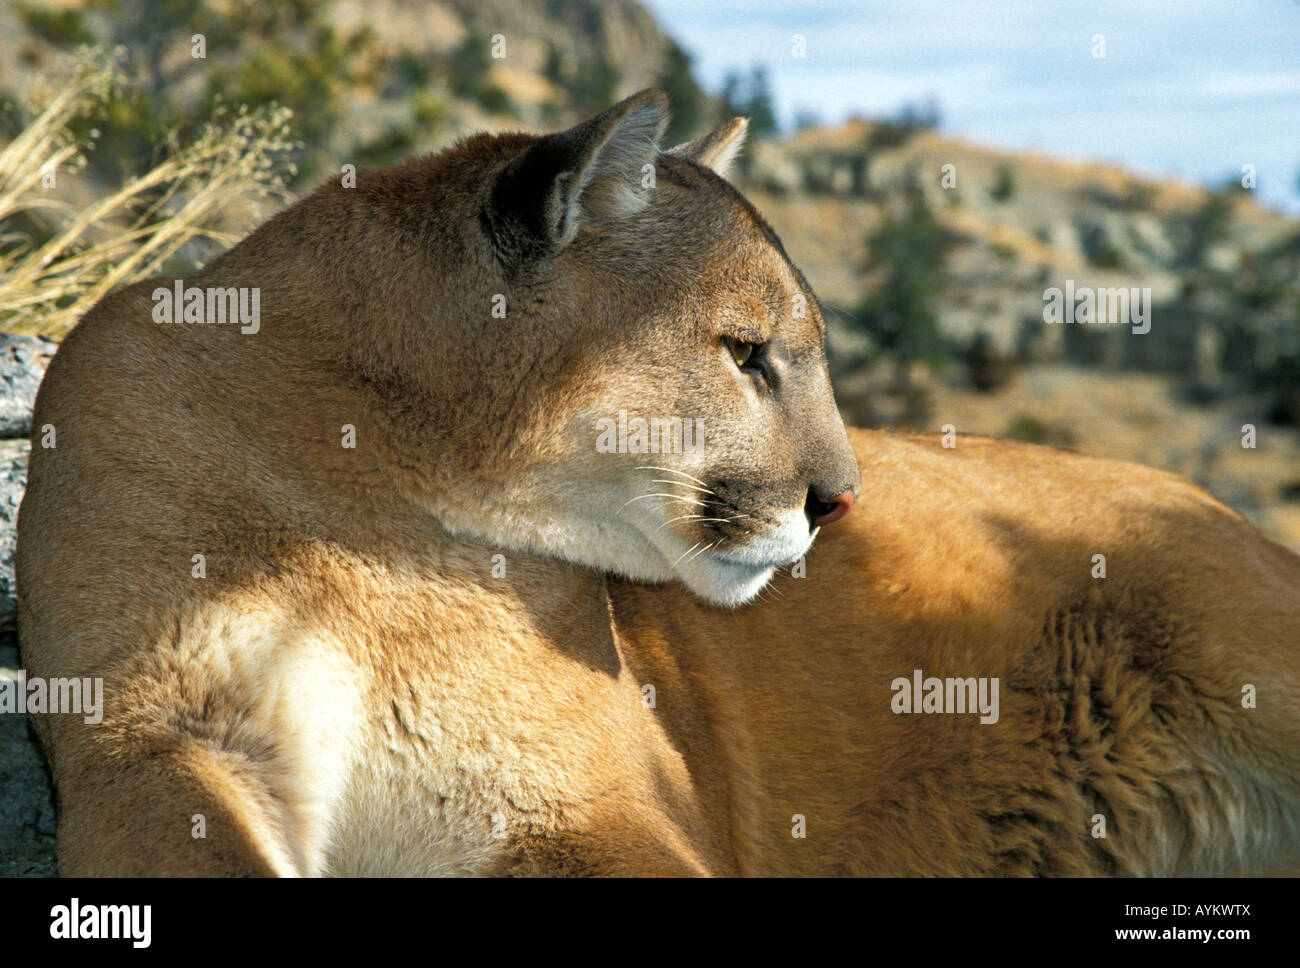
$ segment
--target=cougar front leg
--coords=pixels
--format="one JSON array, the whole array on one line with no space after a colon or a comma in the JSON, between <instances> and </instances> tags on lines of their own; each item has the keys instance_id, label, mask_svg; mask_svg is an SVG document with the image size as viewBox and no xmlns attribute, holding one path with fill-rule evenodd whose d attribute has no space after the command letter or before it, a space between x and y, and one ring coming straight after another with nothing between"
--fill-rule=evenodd
<instances>
[{"instance_id":1,"label":"cougar front leg","mask_svg":"<svg viewBox=\"0 0 1300 968\"><path fill-rule=\"evenodd\" d=\"M292 876L313 873L313 864L299 842L290 808L258 777L256 765L242 754L210 750L180 736L165 749L146 745L114 750L101 749L102 743L86 744L78 761L59 771L58 788L61 807L58 830L58 862L63 876Z\"/></svg>"},{"instance_id":2,"label":"cougar front leg","mask_svg":"<svg viewBox=\"0 0 1300 968\"><path fill-rule=\"evenodd\" d=\"M325 873L329 833L350 758L345 745L352 735L349 678L321 659L325 651L276 637L257 638L252 633L230 637L196 634L178 647L145 655L105 680L102 723L46 715L37 725L48 750L61 808L58 849L61 872L70 875L253 875L312 876ZM221 632L239 631L223 624Z\"/></svg>"}]
</instances>

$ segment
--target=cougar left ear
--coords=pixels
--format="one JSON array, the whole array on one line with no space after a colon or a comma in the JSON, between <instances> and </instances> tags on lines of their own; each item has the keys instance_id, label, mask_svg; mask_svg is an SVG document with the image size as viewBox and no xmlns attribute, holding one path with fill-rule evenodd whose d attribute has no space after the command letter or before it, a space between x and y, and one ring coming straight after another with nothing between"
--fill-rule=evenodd
<instances>
[{"instance_id":1,"label":"cougar left ear","mask_svg":"<svg viewBox=\"0 0 1300 968\"><path fill-rule=\"evenodd\" d=\"M539 138L506 168L493 188L490 203L485 213L496 247L511 262L541 256L571 242L583 221L625 215L643 208L649 195L643 186L644 166L653 164L659 153L658 142L668 121L668 99L662 92L649 88L568 130Z\"/></svg>"},{"instance_id":2,"label":"cougar left ear","mask_svg":"<svg viewBox=\"0 0 1300 968\"><path fill-rule=\"evenodd\" d=\"M717 174L724 177L727 170L743 145L747 131L748 121L745 117L736 117L703 137L674 147L667 154L686 159L711 169Z\"/></svg>"}]
</instances>

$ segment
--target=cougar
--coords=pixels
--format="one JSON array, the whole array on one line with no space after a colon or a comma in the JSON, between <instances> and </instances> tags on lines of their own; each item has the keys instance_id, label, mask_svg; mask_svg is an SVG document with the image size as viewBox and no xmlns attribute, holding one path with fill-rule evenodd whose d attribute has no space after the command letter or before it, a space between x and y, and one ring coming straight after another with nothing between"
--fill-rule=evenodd
<instances>
[{"instance_id":1,"label":"cougar","mask_svg":"<svg viewBox=\"0 0 1300 968\"><path fill-rule=\"evenodd\" d=\"M444 151L323 185L189 278L140 281L105 298L64 341L40 390L17 556L22 653L29 677L103 680L102 722L49 711L33 717L58 786L60 871L74 875L372 875L1208 874L1275 871L1296 862L1300 789L1300 560L1189 483L1156 470L1010 442L846 431L834 404L818 300L764 219L721 175L744 139L744 120L662 153L667 98L648 90L563 133L476 135Z\"/></svg>"}]
</instances>

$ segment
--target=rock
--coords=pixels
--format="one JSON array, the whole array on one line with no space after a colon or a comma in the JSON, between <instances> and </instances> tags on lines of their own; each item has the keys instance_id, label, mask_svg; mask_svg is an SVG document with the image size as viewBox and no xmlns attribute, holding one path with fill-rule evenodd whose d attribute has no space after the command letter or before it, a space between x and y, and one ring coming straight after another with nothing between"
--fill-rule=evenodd
<instances>
[{"instance_id":1,"label":"rock","mask_svg":"<svg viewBox=\"0 0 1300 968\"><path fill-rule=\"evenodd\" d=\"M25 438L30 434L32 411L37 390L46 369L57 348L57 344L38 338L0 333L0 439Z\"/></svg>"},{"instance_id":2,"label":"rock","mask_svg":"<svg viewBox=\"0 0 1300 968\"><path fill-rule=\"evenodd\" d=\"M57 812L51 798L47 798L46 804L41 811L36 826L37 833L43 837L53 837L57 835Z\"/></svg>"},{"instance_id":3,"label":"rock","mask_svg":"<svg viewBox=\"0 0 1300 968\"><path fill-rule=\"evenodd\" d=\"M17 513L26 485L32 407L38 387L56 347L43 340L0 333L0 678L15 680L19 663L16 634L17 606L13 579ZM32 739L25 715L0 715L0 789L5 790L0 802L0 876L54 876L57 872L53 850L57 817L40 751Z\"/></svg>"},{"instance_id":4,"label":"rock","mask_svg":"<svg viewBox=\"0 0 1300 968\"><path fill-rule=\"evenodd\" d=\"M6 637L15 635L17 608L14 579L14 559L16 543L16 525L18 509L26 485L28 441L24 439L12 440L0 440L0 636Z\"/></svg>"},{"instance_id":5,"label":"rock","mask_svg":"<svg viewBox=\"0 0 1300 968\"><path fill-rule=\"evenodd\" d=\"M58 345L43 339L0 333L0 638L8 638L16 633L16 604L14 580L14 561L17 513L25 488L32 414L37 388Z\"/></svg>"},{"instance_id":6,"label":"rock","mask_svg":"<svg viewBox=\"0 0 1300 968\"><path fill-rule=\"evenodd\" d=\"M41 751L34 739L26 715L0 713L0 820L0 877L21 876L51 877L58 875L54 853L57 815ZM0 667L0 679L15 679L15 672Z\"/></svg>"}]
</instances>

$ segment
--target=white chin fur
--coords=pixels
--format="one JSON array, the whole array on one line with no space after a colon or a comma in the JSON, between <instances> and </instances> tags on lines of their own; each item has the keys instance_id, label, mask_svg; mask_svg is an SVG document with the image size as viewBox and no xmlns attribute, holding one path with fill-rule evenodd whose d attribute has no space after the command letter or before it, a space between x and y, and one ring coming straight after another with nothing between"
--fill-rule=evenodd
<instances>
[{"instance_id":1,"label":"white chin fur","mask_svg":"<svg viewBox=\"0 0 1300 968\"><path fill-rule=\"evenodd\" d=\"M655 533L655 547L671 566L673 576L679 580L695 595L710 603L730 607L737 607L752 601L772 578L777 568L796 562L811 546L815 531L810 532L804 512L800 509L783 513L780 526L773 532L717 555L710 551L691 550L680 537L662 528Z\"/></svg>"},{"instance_id":2,"label":"white chin fur","mask_svg":"<svg viewBox=\"0 0 1300 968\"><path fill-rule=\"evenodd\" d=\"M685 567L679 567L676 576L693 594L712 604L729 607L739 607L752 601L773 577L777 566L758 567L738 565L710 556L708 561L703 555Z\"/></svg>"}]
</instances>

